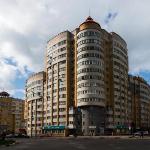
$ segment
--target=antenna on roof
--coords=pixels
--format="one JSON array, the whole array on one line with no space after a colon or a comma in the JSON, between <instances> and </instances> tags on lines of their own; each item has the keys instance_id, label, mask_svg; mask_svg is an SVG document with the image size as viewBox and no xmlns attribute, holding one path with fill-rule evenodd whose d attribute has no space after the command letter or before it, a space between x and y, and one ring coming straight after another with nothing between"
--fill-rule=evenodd
<instances>
[{"instance_id":1,"label":"antenna on roof","mask_svg":"<svg viewBox=\"0 0 150 150\"><path fill-rule=\"evenodd\" d=\"M91 11L89 7L89 17L91 15Z\"/></svg>"}]
</instances>

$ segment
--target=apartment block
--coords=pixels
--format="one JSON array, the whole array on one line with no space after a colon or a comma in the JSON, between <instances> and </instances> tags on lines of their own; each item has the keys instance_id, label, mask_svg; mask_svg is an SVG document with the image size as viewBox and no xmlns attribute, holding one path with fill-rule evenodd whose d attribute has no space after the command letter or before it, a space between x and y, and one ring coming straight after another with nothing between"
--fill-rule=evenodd
<instances>
[{"instance_id":1,"label":"apartment block","mask_svg":"<svg viewBox=\"0 0 150 150\"><path fill-rule=\"evenodd\" d=\"M145 130L149 130L150 124L150 85L142 78L138 76L135 76L129 75L128 79L129 81L129 85L128 108L128 119L130 124L133 129L134 130L141 129Z\"/></svg>"},{"instance_id":2,"label":"apartment block","mask_svg":"<svg viewBox=\"0 0 150 150\"><path fill-rule=\"evenodd\" d=\"M42 129L44 120L44 89L45 77L45 72L42 71L34 74L30 76L26 82L26 95L25 112L26 110L25 115L27 134L31 136L35 136L42 133Z\"/></svg>"},{"instance_id":3,"label":"apartment block","mask_svg":"<svg viewBox=\"0 0 150 150\"><path fill-rule=\"evenodd\" d=\"M108 132L123 133L129 132L130 123L131 123L134 117L129 116L129 113L133 114L133 107L135 107L135 103L133 104L133 99L132 97L133 93L130 89L130 81L128 77L128 54L127 43L121 36L114 32L109 32L101 28L100 23L95 22L90 16L73 31L65 31L48 40L46 48L45 65L44 71L45 77L42 74L41 78L42 82L41 86L42 90L40 92L42 96L35 98L33 93L38 93L33 91L34 87L30 84L36 82L34 77L39 75L39 73L33 75L27 80L26 95L26 100L28 104L27 122L27 127L30 135L34 133L38 134L43 133L52 136L66 136L73 133L77 133L81 135L100 135ZM37 115L37 104L39 100L43 109L41 118L42 122L37 123L36 115ZM145 116L148 109L145 105L146 103L142 102L142 114L143 124L147 123ZM147 102L149 101L147 94Z\"/></svg>"},{"instance_id":4,"label":"apartment block","mask_svg":"<svg viewBox=\"0 0 150 150\"><path fill-rule=\"evenodd\" d=\"M20 129L24 129L24 101L22 100L11 97L10 97L8 93L3 91L4 92L0 92L0 133L6 131L4 132L15 133L19 133L20 131Z\"/></svg>"}]
</instances>

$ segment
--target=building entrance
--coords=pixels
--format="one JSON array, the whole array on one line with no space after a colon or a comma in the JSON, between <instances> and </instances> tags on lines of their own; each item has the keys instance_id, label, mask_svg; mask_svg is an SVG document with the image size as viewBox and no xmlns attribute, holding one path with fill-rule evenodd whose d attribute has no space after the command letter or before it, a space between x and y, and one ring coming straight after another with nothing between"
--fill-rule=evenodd
<instances>
[{"instance_id":1,"label":"building entrance","mask_svg":"<svg viewBox=\"0 0 150 150\"><path fill-rule=\"evenodd\" d=\"M95 130L94 129L90 129L89 132L90 137L91 136L95 136Z\"/></svg>"}]
</instances>

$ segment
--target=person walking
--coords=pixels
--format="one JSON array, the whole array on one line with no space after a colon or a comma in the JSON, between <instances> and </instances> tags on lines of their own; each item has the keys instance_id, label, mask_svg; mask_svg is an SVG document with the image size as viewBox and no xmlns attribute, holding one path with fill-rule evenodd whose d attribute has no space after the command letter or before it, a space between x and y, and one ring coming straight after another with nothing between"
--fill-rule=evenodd
<instances>
[{"instance_id":1,"label":"person walking","mask_svg":"<svg viewBox=\"0 0 150 150\"><path fill-rule=\"evenodd\" d=\"M143 140L144 135L143 131L140 132L140 136Z\"/></svg>"},{"instance_id":2,"label":"person walking","mask_svg":"<svg viewBox=\"0 0 150 150\"><path fill-rule=\"evenodd\" d=\"M2 136L2 140L5 140L6 136L6 133L4 131L1 136Z\"/></svg>"}]
</instances>

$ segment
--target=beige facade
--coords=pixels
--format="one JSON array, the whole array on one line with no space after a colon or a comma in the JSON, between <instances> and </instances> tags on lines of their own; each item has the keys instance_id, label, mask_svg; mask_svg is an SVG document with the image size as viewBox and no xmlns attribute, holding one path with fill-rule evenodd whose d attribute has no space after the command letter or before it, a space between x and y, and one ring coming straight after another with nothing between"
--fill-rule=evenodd
<instances>
[{"instance_id":1,"label":"beige facade","mask_svg":"<svg viewBox=\"0 0 150 150\"><path fill-rule=\"evenodd\" d=\"M83 113L91 110L89 109L94 109L101 114L98 115L103 117L101 119L97 116L99 118L87 122L88 118L82 119L82 126L85 125L83 131L88 131L84 134L90 134L87 132L94 132L89 130L89 126L96 126L89 123L91 122L96 124L100 124L98 128L105 123L105 127L109 129L114 129L118 125L125 125L127 120L126 119L126 113L128 74L128 58L127 45L125 41L118 34L114 33L109 33L101 28L102 27L89 16L79 27L72 32L66 31L57 35L52 39L48 41L47 48L46 62L47 86L47 94L49 98L49 103L50 107L49 118L51 121L47 122L47 125L63 125L68 126L68 119L70 119L65 116L68 116L68 111L69 107L77 107L81 109L83 115L88 116ZM62 111L65 115L64 118L58 114ZM64 92L65 97L61 98L59 94ZM67 90L65 91L61 91L61 87ZM64 107L63 111L58 108ZM94 121L99 119L99 123ZM63 76L60 76L64 70ZM68 64L69 63L72 67L69 67ZM59 67L62 65L64 68ZM69 100L71 104L68 103ZM74 90L74 93L71 91ZM48 94L51 92L51 95Z\"/></svg>"},{"instance_id":2,"label":"beige facade","mask_svg":"<svg viewBox=\"0 0 150 150\"><path fill-rule=\"evenodd\" d=\"M128 77L129 83L129 89L128 106L128 118L129 122L134 129L141 129L139 128L148 129L150 126L150 87L149 85L143 78L129 75L129 79Z\"/></svg>"},{"instance_id":3,"label":"beige facade","mask_svg":"<svg viewBox=\"0 0 150 150\"><path fill-rule=\"evenodd\" d=\"M77 126L81 126L81 131L83 135L96 135L103 134L104 130L109 131L126 132L130 124L129 123L131 119L128 115L132 112L132 107L133 107L131 95L131 91L128 91L128 51L126 42L121 36L113 32L110 33L101 28L100 24L96 22L89 16L79 27L72 31L65 31L58 34L47 42L45 61L45 75L38 73L28 78L26 85L26 110L27 130L29 135L35 135L47 132L51 135L66 135L68 131L77 130ZM39 86L32 84L38 80L41 80L41 95L37 97L35 96L38 92L33 88ZM78 121L75 116L79 113L81 117ZM38 119L38 113L42 115ZM147 118L142 117L143 121ZM37 110L38 107L43 109ZM146 113L142 112L145 117Z\"/></svg>"},{"instance_id":4,"label":"beige facade","mask_svg":"<svg viewBox=\"0 0 150 150\"><path fill-rule=\"evenodd\" d=\"M9 132L13 132L18 133L20 132L19 129L23 129L24 127L24 101L19 99L16 99L8 96L10 95L6 92L1 92L0 95L0 132L6 131Z\"/></svg>"},{"instance_id":5,"label":"beige facade","mask_svg":"<svg viewBox=\"0 0 150 150\"><path fill-rule=\"evenodd\" d=\"M45 72L41 72L34 74L28 78L28 80L26 82L26 99L25 106L26 112L25 114L27 134L31 136L35 136L42 133L43 122L44 118L44 90L45 76Z\"/></svg>"},{"instance_id":6,"label":"beige facade","mask_svg":"<svg viewBox=\"0 0 150 150\"><path fill-rule=\"evenodd\" d=\"M106 84L107 88L105 89L107 96L107 106L108 112L107 116L108 116L106 123L106 128L116 128L119 126L125 127L127 123L126 114L127 105L128 81L128 56L127 45L125 41L117 34L113 32L111 33L110 34L109 41L107 41L106 48L105 62L106 66L105 71L105 76ZM109 44L109 48L108 46Z\"/></svg>"},{"instance_id":7,"label":"beige facade","mask_svg":"<svg viewBox=\"0 0 150 150\"><path fill-rule=\"evenodd\" d=\"M64 126L68 126L69 124L69 108L73 106L73 100L74 94L73 96L74 74L74 67L73 57L74 53L73 42L73 35L69 31L65 31L48 41L47 45L46 60L46 72L47 76L46 81L46 100L45 113L46 111L44 118L45 118L44 122L45 126L47 125L51 125L60 126L58 125ZM62 134L66 134L64 133L62 132Z\"/></svg>"}]
</instances>

